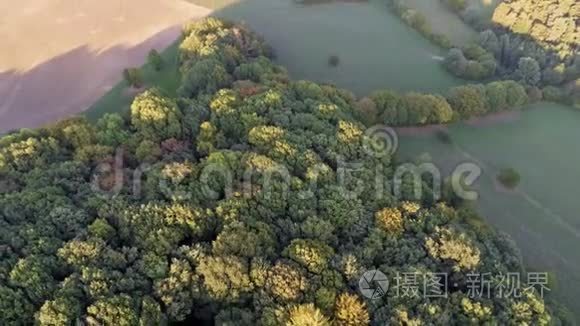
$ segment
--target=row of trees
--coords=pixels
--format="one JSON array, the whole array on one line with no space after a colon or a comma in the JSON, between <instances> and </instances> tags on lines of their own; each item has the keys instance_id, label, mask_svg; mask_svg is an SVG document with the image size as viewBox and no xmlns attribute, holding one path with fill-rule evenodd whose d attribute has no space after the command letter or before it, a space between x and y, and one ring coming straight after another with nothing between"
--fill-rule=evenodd
<instances>
[{"instance_id":1,"label":"row of trees","mask_svg":"<svg viewBox=\"0 0 580 326\"><path fill-rule=\"evenodd\" d=\"M186 27L182 51L183 95L174 99L153 88L136 97L128 117L109 113L94 125L82 119L66 120L44 129L20 131L0 138L0 318L0 324L70 325L80 321L92 325L161 325L174 322L208 325L277 325L546 324L559 321L536 291L530 290L520 297L495 295L485 298L469 295L468 273L492 274L490 289L501 286L499 275L522 270L521 258L511 240L487 227L470 209L435 201L428 177L420 180L426 190L416 198L413 177L402 180L403 195L395 196L389 181L394 169L392 155L375 156L364 148L369 142L362 124L356 120L355 98L347 91L306 81L292 82L267 58L263 42L244 27L209 18ZM417 273L421 279L430 273L447 273L450 281L434 283L447 297L402 296L391 290L377 301L361 296L357 286L363 272L378 268L392 280L399 273ZM209 63L229 77L226 84L218 74L194 78L191 71ZM362 163L347 178L341 177L339 160ZM408 94L421 105L431 100L444 106L445 98ZM390 96L376 96L377 105L385 106ZM377 189L377 170L384 179ZM448 190L445 199L455 199Z\"/></svg>"},{"instance_id":2,"label":"row of trees","mask_svg":"<svg viewBox=\"0 0 580 326\"><path fill-rule=\"evenodd\" d=\"M360 99L356 105L357 116L365 123L370 126L379 123L395 126L438 124L444 124L459 120L463 120L491 113L520 108L529 102L530 98L523 86L514 81L498 81L485 84L476 84L454 87L444 96L432 94L423 94L414 92L403 94L390 90L377 91L366 98Z\"/></svg>"},{"instance_id":3,"label":"row of trees","mask_svg":"<svg viewBox=\"0 0 580 326\"><path fill-rule=\"evenodd\" d=\"M401 18L405 23L415 29L425 37L442 48L450 49L442 65L451 73L463 79L480 81L492 79L515 80L519 82L531 92L539 94L546 100L561 102L568 104L574 104L580 101L580 57L576 50L561 52L557 52L541 43L536 42L524 35L514 34L506 30L482 22L473 18L474 12L473 8L467 5L467 1L447 0L441 0L451 10L457 13L475 28L481 30L480 36L472 43L463 47L454 47L445 35L434 33L429 25L425 16L415 10L408 7L400 0L388 0L387 4L391 11ZM509 3L500 5L499 11L506 11L500 8L512 6L519 8L518 1L512 1L516 4ZM525 12L534 11L533 6ZM567 2L564 6L571 4Z\"/></svg>"},{"instance_id":4,"label":"row of trees","mask_svg":"<svg viewBox=\"0 0 580 326\"><path fill-rule=\"evenodd\" d=\"M503 79L512 79L522 82L523 85L543 88L549 99L572 104L580 99L580 57L578 47L577 6L573 1L545 1L523 0L503 1L496 10L492 22L486 22L476 18L476 10L468 6L445 0L440 1L444 1L466 21L481 32L476 45L474 44L462 49L456 48L451 49L446 60L446 66L450 72L465 79L480 80L491 77ZM475 52L479 54L477 58L472 57Z\"/></svg>"}]
</instances>

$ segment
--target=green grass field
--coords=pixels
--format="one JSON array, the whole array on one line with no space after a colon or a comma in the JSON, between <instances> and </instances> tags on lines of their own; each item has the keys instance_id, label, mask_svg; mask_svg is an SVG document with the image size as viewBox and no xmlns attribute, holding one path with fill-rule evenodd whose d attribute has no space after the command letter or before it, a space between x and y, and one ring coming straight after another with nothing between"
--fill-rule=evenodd
<instances>
[{"instance_id":1,"label":"green grass field","mask_svg":"<svg viewBox=\"0 0 580 326\"><path fill-rule=\"evenodd\" d=\"M287 68L294 79L305 79L334 84L352 91L361 96L378 89L391 88L406 91L443 91L452 86L459 85L462 81L451 76L443 69L437 58L445 53L405 25L385 8L377 4L351 3L342 3L308 6L300 6L289 0L249 0L245 1L223 0L187 0L195 4L211 6L218 9L214 15L236 21L243 21L263 36L274 48L278 54L277 62ZM142 71L146 86L154 84L172 94L177 90L180 79L177 62L178 41L162 53L166 64L161 72L157 72L148 63L143 66ZM95 119L109 112L126 112L132 100L125 81L118 84L89 109L85 114L89 119ZM340 59L340 64L337 68L328 66L328 57L336 54ZM358 24L345 24L346 21L356 21Z\"/></svg>"},{"instance_id":2,"label":"green grass field","mask_svg":"<svg viewBox=\"0 0 580 326\"><path fill-rule=\"evenodd\" d=\"M425 16L433 31L439 34L446 35L455 46L464 46L468 44L476 38L478 33L469 26L456 14L448 10L442 2L438 0L424 1L426 0L405 0L405 5L416 10Z\"/></svg>"},{"instance_id":3,"label":"green grass field","mask_svg":"<svg viewBox=\"0 0 580 326\"><path fill-rule=\"evenodd\" d=\"M473 10L479 15L490 22L492 17L495 9L499 4L503 0L468 0L468 6Z\"/></svg>"},{"instance_id":4,"label":"green grass field","mask_svg":"<svg viewBox=\"0 0 580 326\"><path fill-rule=\"evenodd\" d=\"M580 220L578 216L578 182L580 178L580 153L577 141L580 137L580 114L567 107L545 103L532 106L529 110L524 111L518 121L500 123L486 127L475 127L463 124L453 125L449 129L453 144L445 144L433 136L401 136L400 149L401 156L409 158L424 152L429 153L437 165L447 174L460 162L473 162L483 168L483 174L476 184L480 195L478 207L485 219L514 238L522 252L526 264L534 270L555 272L559 285L555 292L557 297L574 311L580 311L580 302L576 299L580 293L580 252L577 248L580 241ZM497 187L496 176L501 168L514 167L522 177L520 185L513 191L506 191Z\"/></svg>"},{"instance_id":5,"label":"green grass field","mask_svg":"<svg viewBox=\"0 0 580 326\"><path fill-rule=\"evenodd\" d=\"M389 12L384 4L366 3L338 3L304 6L295 4L292 0L246 0L216 11L216 16L243 21L263 36L276 49L278 56L277 62L287 68L294 79L306 79L334 84L353 91L359 95L365 95L374 90L388 88L410 91L441 91L463 82L447 74L436 58L444 55L444 51L436 47ZM328 66L328 57L336 54L340 59L340 64L337 68Z\"/></svg>"}]
</instances>

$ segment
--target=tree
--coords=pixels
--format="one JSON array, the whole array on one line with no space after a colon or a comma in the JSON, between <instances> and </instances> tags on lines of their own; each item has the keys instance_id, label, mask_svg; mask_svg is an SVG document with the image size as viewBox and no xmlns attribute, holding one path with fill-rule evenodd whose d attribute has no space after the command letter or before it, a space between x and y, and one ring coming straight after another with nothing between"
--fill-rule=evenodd
<instances>
[{"instance_id":1,"label":"tree","mask_svg":"<svg viewBox=\"0 0 580 326\"><path fill-rule=\"evenodd\" d=\"M417 125L430 124L445 123L450 122L453 116L453 111L446 99L438 95L422 94L413 92L404 95L400 102L401 107L405 108L407 116L407 121L403 124Z\"/></svg>"},{"instance_id":2,"label":"tree","mask_svg":"<svg viewBox=\"0 0 580 326\"><path fill-rule=\"evenodd\" d=\"M79 304L74 298L64 297L58 297L54 300L45 301L45 302L40 309L38 317L38 321L40 325L47 326L68 325L73 324L80 314L81 310Z\"/></svg>"},{"instance_id":3,"label":"tree","mask_svg":"<svg viewBox=\"0 0 580 326\"><path fill-rule=\"evenodd\" d=\"M376 124L378 118L379 112L375 103L371 98L365 97L358 101L356 106L357 112L360 117L361 121L367 126L371 126Z\"/></svg>"},{"instance_id":4,"label":"tree","mask_svg":"<svg viewBox=\"0 0 580 326\"><path fill-rule=\"evenodd\" d=\"M157 71L161 70L163 66L163 59L156 49L152 49L148 54L148 61L151 66Z\"/></svg>"},{"instance_id":5,"label":"tree","mask_svg":"<svg viewBox=\"0 0 580 326\"><path fill-rule=\"evenodd\" d=\"M540 81L542 77L541 71L540 67L538 63L535 59L527 57L519 59L518 67L515 74L519 81L527 85L533 86L537 85Z\"/></svg>"},{"instance_id":6,"label":"tree","mask_svg":"<svg viewBox=\"0 0 580 326\"><path fill-rule=\"evenodd\" d=\"M136 97L131 106L131 123L144 138L151 140L162 140L170 138L179 138L182 134L182 126L181 124L182 114L174 100L162 94L159 89L154 88L144 92Z\"/></svg>"},{"instance_id":7,"label":"tree","mask_svg":"<svg viewBox=\"0 0 580 326\"><path fill-rule=\"evenodd\" d=\"M464 75L468 64L468 60L465 56L462 50L457 48L453 48L449 50L449 51L444 61L444 66L450 71L456 75L460 76Z\"/></svg>"},{"instance_id":8,"label":"tree","mask_svg":"<svg viewBox=\"0 0 580 326\"><path fill-rule=\"evenodd\" d=\"M336 301L335 312L335 316L336 324L342 326L369 325L369 314L364 303L355 295L347 293L343 293L338 296Z\"/></svg>"},{"instance_id":9,"label":"tree","mask_svg":"<svg viewBox=\"0 0 580 326\"><path fill-rule=\"evenodd\" d=\"M10 279L11 283L25 289L28 296L33 302L37 303L41 302L51 295L54 290L55 285L55 281L50 273L52 268L50 261L43 261L43 257L35 256L29 256L18 261L10 273Z\"/></svg>"},{"instance_id":10,"label":"tree","mask_svg":"<svg viewBox=\"0 0 580 326\"><path fill-rule=\"evenodd\" d=\"M247 264L245 260L234 256L214 257L209 256L202 260L197 268L197 272L203 277L205 288L211 297L220 300L225 300L233 302L242 301L243 297L252 291L253 285L249 277Z\"/></svg>"},{"instance_id":11,"label":"tree","mask_svg":"<svg viewBox=\"0 0 580 326\"><path fill-rule=\"evenodd\" d=\"M404 230L404 223L402 215L399 209L387 207L375 213L375 219L377 226L388 234L396 236L400 235Z\"/></svg>"},{"instance_id":12,"label":"tree","mask_svg":"<svg viewBox=\"0 0 580 326\"><path fill-rule=\"evenodd\" d=\"M183 80L178 92L182 97L194 97L202 93L210 94L231 84L232 79L222 64L218 61L214 59L203 59L193 64L193 66L183 73Z\"/></svg>"},{"instance_id":13,"label":"tree","mask_svg":"<svg viewBox=\"0 0 580 326\"><path fill-rule=\"evenodd\" d=\"M451 89L447 98L454 111L460 115L460 117L464 119L484 114L487 110L487 106L485 92L481 85L469 85L467 86L459 86Z\"/></svg>"},{"instance_id":14,"label":"tree","mask_svg":"<svg viewBox=\"0 0 580 326\"><path fill-rule=\"evenodd\" d=\"M329 66L333 67L337 67L340 63L340 59L339 56L335 55L330 55L328 61Z\"/></svg>"},{"instance_id":15,"label":"tree","mask_svg":"<svg viewBox=\"0 0 580 326\"><path fill-rule=\"evenodd\" d=\"M86 320L90 323L94 322L100 324L126 326L136 325L138 320L138 316L131 298L127 295L118 295L112 297L96 301L96 302L87 308L88 315Z\"/></svg>"},{"instance_id":16,"label":"tree","mask_svg":"<svg viewBox=\"0 0 580 326\"><path fill-rule=\"evenodd\" d=\"M498 56L500 52L500 43L499 39L495 33L495 32L489 29L480 33L479 38L479 45L496 56Z\"/></svg>"},{"instance_id":17,"label":"tree","mask_svg":"<svg viewBox=\"0 0 580 326\"><path fill-rule=\"evenodd\" d=\"M305 304L292 307L289 312L289 317L286 326L330 326L331 324L329 320L321 313L321 311L312 304Z\"/></svg>"},{"instance_id":18,"label":"tree","mask_svg":"<svg viewBox=\"0 0 580 326\"><path fill-rule=\"evenodd\" d=\"M141 88L143 85L143 78L141 74L141 72L139 68L127 68L123 70L123 76L128 85L135 88Z\"/></svg>"},{"instance_id":19,"label":"tree","mask_svg":"<svg viewBox=\"0 0 580 326\"><path fill-rule=\"evenodd\" d=\"M169 273L166 278L155 281L154 288L156 297L164 303L168 316L173 320L182 321L188 316L192 309L194 292L196 288L196 275L194 274L190 264L184 260L179 260L174 258L171 262Z\"/></svg>"},{"instance_id":20,"label":"tree","mask_svg":"<svg viewBox=\"0 0 580 326\"><path fill-rule=\"evenodd\" d=\"M98 121L97 124L97 129L96 136L98 143L113 147L123 144L128 141L129 135L129 131L126 130L126 124L123 118L118 114L105 113Z\"/></svg>"},{"instance_id":21,"label":"tree","mask_svg":"<svg viewBox=\"0 0 580 326\"><path fill-rule=\"evenodd\" d=\"M14 290L6 286L2 285L0 287L0 307L2 310L2 314L0 314L0 321L6 325L15 325L19 323L32 323L33 319L34 306L29 302L24 293L20 290Z\"/></svg>"},{"instance_id":22,"label":"tree","mask_svg":"<svg viewBox=\"0 0 580 326\"><path fill-rule=\"evenodd\" d=\"M153 162L157 160L161 156L162 152L160 146L156 142L149 140L143 140L138 146L135 151L135 156L139 161L144 163L147 162Z\"/></svg>"},{"instance_id":23,"label":"tree","mask_svg":"<svg viewBox=\"0 0 580 326\"><path fill-rule=\"evenodd\" d=\"M528 97L525 88L520 84L514 81L505 81L504 86L506 87L506 91L508 95L507 100L508 107L513 108L519 107L524 105L528 101Z\"/></svg>"},{"instance_id":24,"label":"tree","mask_svg":"<svg viewBox=\"0 0 580 326\"><path fill-rule=\"evenodd\" d=\"M501 184L510 189L516 188L519 183L521 178L519 174L515 169L511 168L506 168L501 170L497 176L497 179Z\"/></svg>"},{"instance_id":25,"label":"tree","mask_svg":"<svg viewBox=\"0 0 580 326\"><path fill-rule=\"evenodd\" d=\"M376 105L380 119L387 125L404 124L406 123L406 119L399 119L399 113L398 115L400 96L392 91L384 90L386 91L382 91L376 92L371 95L371 100L373 100Z\"/></svg>"},{"instance_id":26,"label":"tree","mask_svg":"<svg viewBox=\"0 0 580 326\"><path fill-rule=\"evenodd\" d=\"M496 112L504 110L508 107L508 96L507 89L505 83L501 82L491 82L485 86L485 89L488 107L491 112Z\"/></svg>"},{"instance_id":27,"label":"tree","mask_svg":"<svg viewBox=\"0 0 580 326\"><path fill-rule=\"evenodd\" d=\"M234 307L234 308L225 309L220 311L216 317L215 324L217 326L227 326L234 325L247 326L251 326L256 325L255 316L251 311Z\"/></svg>"},{"instance_id":28,"label":"tree","mask_svg":"<svg viewBox=\"0 0 580 326\"><path fill-rule=\"evenodd\" d=\"M275 249L277 245L274 232L271 229L269 225L261 222L256 222L251 227L241 222L235 222L225 226L213 243L213 252L218 255L233 255L251 258L259 256L264 257L270 257L275 255Z\"/></svg>"},{"instance_id":29,"label":"tree","mask_svg":"<svg viewBox=\"0 0 580 326\"><path fill-rule=\"evenodd\" d=\"M308 286L308 283L304 271L294 264L282 261L278 261L268 272L268 277L265 286L272 295L284 301L297 301L302 297Z\"/></svg>"},{"instance_id":30,"label":"tree","mask_svg":"<svg viewBox=\"0 0 580 326\"><path fill-rule=\"evenodd\" d=\"M468 270L472 270L480 264L481 258L480 250L471 244L465 235L448 228L438 228L435 236L427 239L425 244L428 251L431 256L437 259L447 260L451 261L453 271Z\"/></svg>"},{"instance_id":31,"label":"tree","mask_svg":"<svg viewBox=\"0 0 580 326\"><path fill-rule=\"evenodd\" d=\"M334 251L329 246L316 240L304 239L294 239L291 243L285 250L286 254L290 258L307 268L310 272L317 273L322 273L326 268L332 255L333 257Z\"/></svg>"}]
</instances>

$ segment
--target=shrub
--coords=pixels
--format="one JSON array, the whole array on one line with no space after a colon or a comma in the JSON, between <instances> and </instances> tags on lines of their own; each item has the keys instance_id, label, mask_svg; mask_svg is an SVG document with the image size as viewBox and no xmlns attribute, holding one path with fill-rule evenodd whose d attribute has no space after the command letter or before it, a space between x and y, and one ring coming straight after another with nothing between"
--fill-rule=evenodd
<instances>
[{"instance_id":1,"label":"shrub","mask_svg":"<svg viewBox=\"0 0 580 326\"><path fill-rule=\"evenodd\" d=\"M163 66L163 60L162 58L156 49L153 49L149 52L148 57L148 62L153 66L155 70L160 71Z\"/></svg>"},{"instance_id":2,"label":"shrub","mask_svg":"<svg viewBox=\"0 0 580 326\"><path fill-rule=\"evenodd\" d=\"M521 178L519 174L515 169L511 168L505 168L500 171L500 172L497 177L497 179L501 184L507 188L512 189L518 186L519 183Z\"/></svg>"},{"instance_id":3,"label":"shrub","mask_svg":"<svg viewBox=\"0 0 580 326\"><path fill-rule=\"evenodd\" d=\"M435 44L441 47L441 48L448 49L452 48L453 45L450 39L445 35L436 33L432 33L430 36L430 40Z\"/></svg>"},{"instance_id":4,"label":"shrub","mask_svg":"<svg viewBox=\"0 0 580 326\"><path fill-rule=\"evenodd\" d=\"M123 70L123 75L124 79L130 86L135 88L139 88L143 86L143 79L141 75L141 72L139 68L127 68Z\"/></svg>"},{"instance_id":5,"label":"shrub","mask_svg":"<svg viewBox=\"0 0 580 326\"><path fill-rule=\"evenodd\" d=\"M453 140L448 132L444 130L437 130L435 133L435 137L440 141L445 144L452 144L453 142Z\"/></svg>"},{"instance_id":6,"label":"shrub","mask_svg":"<svg viewBox=\"0 0 580 326\"><path fill-rule=\"evenodd\" d=\"M333 67L337 67L340 63L340 59L339 56L335 55L330 55L328 61L329 66Z\"/></svg>"},{"instance_id":7,"label":"shrub","mask_svg":"<svg viewBox=\"0 0 580 326\"><path fill-rule=\"evenodd\" d=\"M543 97L546 101L550 101L557 102L561 101L563 97L563 93L562 90L556 87L552 86L546 86L542 91L543 93Z\"/></svg>"}]
</instances>

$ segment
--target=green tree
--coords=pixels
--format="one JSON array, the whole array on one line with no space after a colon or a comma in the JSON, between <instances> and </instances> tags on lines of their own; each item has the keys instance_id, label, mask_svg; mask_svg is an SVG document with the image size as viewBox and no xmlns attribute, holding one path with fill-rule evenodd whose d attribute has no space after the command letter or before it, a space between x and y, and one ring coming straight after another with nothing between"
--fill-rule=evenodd
<instances>
[{"instance_id":1,"label":"green tree","mask_svg":"<svg viewBox=\"0 0 580 326\"><path fill-rule=\"evenodd\" d=\"M524 87L520 84L514 81L505 81L504 86L506 87L506 91L508 95L507 100L508 107L512 108L516 108L522 106L528 102L528 96Z\"/></svg>"},{"instance_id":2,"label":"green tree","mask_svg":"<svg viewBox=\"0 0 580 326\"><path fill-rule=\"evenodd\" d=\"M222 88L226 87L231 84L232 79L222 64L218 61L214 59L203 59L193 64L193 66L183 73L183 80L178 92L182 97L194 97L202 93L211 94Z\"/></svg>"},{"instance_id":3,"label":"green tree","mask_svg":"<svg viewBox=\"0 0 580 326\"><path fill-rule=\"evenodd\" d=\"M94 322L98 324L112 325L127 326L136 325L138 321L138 314L135 308L133 301L130 296L124 294L102 299L97 301L88 307L87 308L87 314L88 312L87 320L89 323Z\"/></svg>"},{"instance_id":4,"label":"green tree","mask_svg":"<svg viewBox=\"0 0 580 326\"><path fill-rule=\"evenodd\" d=\"M451 89L447 98L452 108L460 117L464 119L484 114L487 110L487 106L485 94L485 91L481 85L469 85L467 86L459 86Z\"/></svg>"},{"instance_id":5,"label":"green tree","mask_svg":"<svg viewBox=\"0 0 580 326\"><path fill-rule=\"evenodd\" d=\"M148 54L148 62L156 71L160 71L162 69L163 65L163 59L156 49L152 49Z\"/></svg>"},{"instance_id":6,"label":"green tree","mask_svg":"<svg viewBox=\"0 0 580 326\"><path fill-rule=\"evenodd\" d=\"M40 325L46 326L69 325L73 324L77 319L81 312L80 305L76 299L67 297L58 297L54 300L45 301L40 310L38 316L38 321Z\"/></svg>"},{"instance_id":7,"label":"green tree","mask_svg":"<svg viewBox=\"0 0 580 326\"><path fill-rule=\"evenodd\" d=\"M327 245L316 240L304 239L294 239L285 251L287 256L305 267L311 272L316 273L320 273L324 271L334 253L333 249Z\"/></svg>"},{"instance_id":8,"label":"green tree","mask_svg":"<svg viewBox=\"0 0 580 326\"><path fill-rule=\"evenodd\" d=\"M190 313L193 306L193 301L196 288L197 276L195 275L191 266L187 261L179 260L174 258L171 262L169 273L166 278L155 281L154 286L155 296L164 303L167 314L172 320L180 321L185 319Z\"/></svg>"},{"instance_id":9,"label":"green tree","mask_svg":"<svg viewBox=\"0 0 580 326\"><path fill-rule=\"evenodd\" d=\"M246 261L240 258L234 256L214 257L209 256L202 260L197 268L197 272L203 277L205 288L211 297L219 300L223 300L235 302L240 300L252 291L253 286L248 273L249 269Z\"/></svg>"},{"instance_id":10,"label":"green tree","mask_svg":"<svg viewBox=\"0 0 580 326\"><path fill-rule=\"evenodd\" d=\"M515 75L518 79L518 80L527 85L534 86L538 84L542 78L541 69L538 63L535 59L528 57L524 57L519 60L517 70L515 71Z\"/></svg>"},{"instance_id":11,"label":"green tree","mask_svg":"<svg viewBox=\"0 0 580 326\"><path fill-rule=\"evenodd\" d=\"M124 79L129 86L136 88L141 88L143 85L143 78L141 72L139 68L127 68L123 70L123 75Z\"/></svg>"},{"instance_id":12,"label":"green tree","mask_svg":"<svg viewBox=\"0 0 580 326\"><path fill-rule=\"evenodd\" d=\"M21 290L14 290L4 285L0 285L0 307L3 314L0 314L0 321L5 325L16 325L20 323L32 323L33 319L34 306L26 297L26 296Z\"/></svg>"},{"instance_id":13,"label":"green tree","mask_svg":"<svg viewBox=\"0 0 580 326\"><path fill-rule=\"evenodd\" d=\"M181 124L182 114L174 100L162 94L160 90L154 88L144 92L136 97L131 106L131 122L138 132L148 139L153 140L162 140L170 138L179 138L182 134L182 126Z\"/></svg>"},{"instance_id":14,"label":"green tree","mask_svg":"<svg viewBox=\"0 0 580 326\"><path fill-rule=\"evenodd\" d=\"M508 107L508 96L507 89L505 83L501 82L491 82L485 86L485 89L488 107L491 112L496 112L504 110Z\"/></svg>"},{"instance_id":15,"label":"green tree","mask_svg":"<svg viewBox=\"0 0 580 326\"><path fill-rule=\"evenodd\" d=\"M342 326L348 326L369 325L370 321L368 312L364 303L355 295L347 293L343 293L338 296L336 301L335 312L335 324Z\"/></svg>"}]
</instances>

